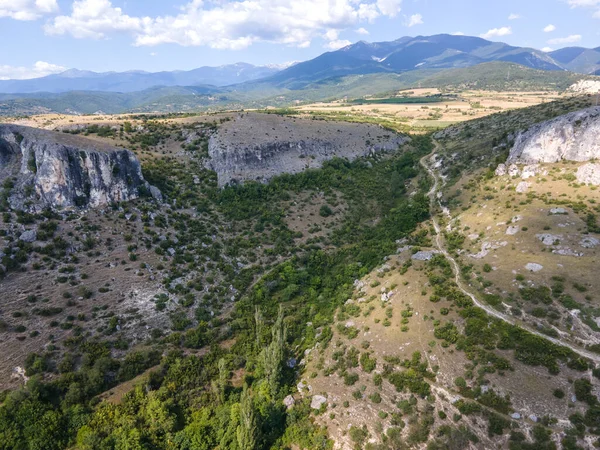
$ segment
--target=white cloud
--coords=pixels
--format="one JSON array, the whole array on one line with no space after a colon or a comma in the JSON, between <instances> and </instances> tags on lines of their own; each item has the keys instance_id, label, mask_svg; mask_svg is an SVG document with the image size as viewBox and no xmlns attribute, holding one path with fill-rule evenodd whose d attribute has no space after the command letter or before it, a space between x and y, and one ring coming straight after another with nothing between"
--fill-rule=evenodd
<instances>
[{"instance_id":1,"label":"white cloud","mask_svg":"<svg viewBox=\"0 0 600 450\"><path fill-rule=\"evenodd\" d=\"M571 36L561 38L557 38L548 40L548 44L553 45L570 44L579 42L583 39L581 35L569 35Z\"/></svg>"},{"instance_id":2,"label":"white cloud","mask_svg":"<svg viewBox=\"0 0 600 450\"><path fill-rule=\"evenodd\" d=\"M369 31L362 27L358 29L357 28L356 33L363 35L368 35L370 34Z\"/></svg>"},{"instance_id":3,"label":"white cloud","mask_svg":"<svg viewBox=\"0 0 600 450\"><path fill-rule=\"evenodd\" d=\"M567 0L567 3L573 8L581 7L588 8L600 8L600 0ZM594 13L592 17L596 18L600 18L600 9L597 9Z\"/></svg>"},{"instance_id":4,"label":"white cloud","mask_svg":"<svg viewBox=\"0 0 600 450\"><path fill-rule=\"evenodd\" d=\"M401 10L401 6L402 0L377 0L376 4L378 9L383 15L391 17L395 17Z\"/></svg>"},{"instance_id":5,"label":"white cloud","mask_svg":"<svg viewBox=\"0 0 600 450\"><path fill-rule=\"evenodd\" d=\"M516 20L521 19L521 16L518 14L513 13L508 16L508 20Z\"/></svg>"},{"instance_id":6,"label":"white cloud","mask_svg":"<svg viewBox=\"0 0 600 450\"><path fill-rule=\"evenodd\" d=\"M325 33L324 38L331 41L337 40L339 35L339 31L337 30L331 29L333 30L329 30Z\"/></svg>"},{"instance_id":7,"label":"white cloud","mask_svg":"<svg viewBox=\"0 0 600 450\"><path fill-rule=\"evenodd\" d=\"M16 20L27 21L39 19L44 15L58 11L58 5L56 0L0 0L0 17L8 17Z\"/></svg>"},{"instance_id":8,"label":"white cloud","mask_svg":"<svg viewBox=\"0 0 600 450\"><path fill-rule=\"evenodd\" d=\"M47 34L69 34L77 38L102 39L115 32L126 32L132 35L136 46L151 46L168 43L186 46L208 46L214 48L243 49L257 42L271 42L307 48L314 38L321 37L331 30L341 31L351 29L362 23L369 23L380 17L394 17L400 12L402 0L247 0L243 1L225 0L206 2L202 0L193 0L181 7L179 14L154 17L141 17L129 16L120 8L113 6L110 0L75 0L71 14L58 16L45 26ZM339 39L328 39L333 42Z\"/></svg>"},{"instance_id":9,"label":"white cloud","mask_svg":"<svg viewBox=\"0 0 600 450\"><path fill-rule=\"evenodd\" d=\"M351 45L351 42L347 40L336 40L328 42L325 46L325 48L327 48L331 50L337 50L346 46Z\"/></svg>"},{"instance_id":10,"label":"white cloud","mask_svg":"<svg viewBox=\"0 0 600 450\"><path fill-rule=\"evenodd\" d=\"M406 25L409 27L412 27L417 25L424 24L423 19L421 14L415 14L409 17Z\"/></svg>"},{"instance_id":11,"label":"white cloud","mask_svg":"<svg viewBox=\"0 0 600 450\"><path fill-rule=\"evenodd\" d=\"M542 52L547 52L545 53L553 51L553 48L549 47L544 47L540 50L542 50Z\"/></svg>"},{"instance_id":12,"label":"white cloud","mask_svg":"<svg viewBox=\"0 0 600 450\"><path fill-rule=\"evenodd\" d=\"M600 0L567 0L568 4L572 7L588 7L600 5Z\"/></svg>"},{"instance_id":13,"label":"white cloud","mask_svg":"<svg viewBox=\"0 0 600 450\"><path fill-rule=\"evenodd\" d=\"M38 61L31 67L0 65L0 80L15 79L28 79L41 77L66 71L68 68L42 61Z\"/></svg>"},{"instance_id":14,"label":"white cloud","mask_svg":"<svg viewBox=\"0 0 600 450\"><path fill-rule=\"evenodd\" d=\"M458 31L453 33L452 34L452 35L457 36L464 36L465 34L464 32Z\"/></svg>"},{"instance_id":15,"label":"white cloud","mask_svg":"<svg viewBox=\"0 0 600 450\"><path fill-rule=\"evenodd\" d=\"M488 32L484 33L479 36L485 39L488 39L496 37L500 37L510 35L512 34L512 28L510 27L503 27L499 28L496 28L488 30Z\"/></svg>"},{"instance_id":16,"label":"white cloud","mask_svg":"<svg viewBox=\"0 0 600 450\"><path fill-rule=\"evenodd\" d=\"M45 29L46 33L53 35L71 34L74 38L90 38L97 39L104 38L107 32L114 31L134 31L141 32L144 23L149 23L150 19L146 18L143 19L129 16L123 13L121 8L113 7L110 0L75 0L72 6L72 12L70 16L59 16L54 18L52 22L46 24Z\"/></svg>"},{"instance_id":17,"label":"white cloud","mask_svg":"<svg viewBox=\"0 0 600 450\"><path fill-rule=\"evenodd\" d=\"M549 24L542 30L547 33L552 32L556 30L556 26L552 24Z\"/></svg>"}]
</instances>

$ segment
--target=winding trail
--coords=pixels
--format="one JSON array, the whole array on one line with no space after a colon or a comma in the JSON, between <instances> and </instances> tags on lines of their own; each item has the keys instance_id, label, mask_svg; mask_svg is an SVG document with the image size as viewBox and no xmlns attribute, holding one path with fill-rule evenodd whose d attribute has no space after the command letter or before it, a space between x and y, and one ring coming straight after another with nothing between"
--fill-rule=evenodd
<instances>
[{"instance_id":1,"label":"winding trail","mask_svg":"<svg viewBox=\"0 0 600 450\"><path fill-rule=\"evenodd\" d=\"M436 233L435 240L435 245L438 251L442 254L450 261L458 288L471 299L476 306L484 310L488 314L500 320L523 329L554 344L568 348L575 353L596 363L600 363L600 355L594 353L559 339L548 336L538 331L521 321L517 321L512 317L498 311L486 304L481 302L468 288L463 282L460 277L460 267L454 257L445 249L440 226L435 213L438 206L449 216L448 210L444 208L437 199L437 196L443 183L440 176L432 163L438 152L442 147L437 141L433 140L435 147L432 153L421 158L420 162L421 166L425 168L434 181L433 186L427 194L430 200L431 216L434 228Z\"/></svg>"}]
</instances>

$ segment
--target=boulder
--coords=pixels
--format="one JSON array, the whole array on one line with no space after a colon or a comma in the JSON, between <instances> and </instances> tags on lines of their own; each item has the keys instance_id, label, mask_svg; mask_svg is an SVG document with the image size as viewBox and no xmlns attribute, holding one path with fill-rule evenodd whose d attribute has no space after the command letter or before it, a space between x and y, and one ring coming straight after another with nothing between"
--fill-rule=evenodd
<instances>
[{"instance_id":1,"label":"boulder","mask_svg":"<svg viewBox=\"0 0 600 450\"><path fill-rule=\"evenodd\" d=\"M525 193L529 190L530 184L530 183L523 181L525 182L520 182L516 187L516 192L519 193Z\"/></svg>"},{"instance_id":2,"label":"boulder","mask_svg":"<svg viewBox=\"0 0 600 450\"><path fill-rule=\"evenodd\" d=\"M284 406L288 409L292 408L295 404L295 400L293 396L291 395L289 395L285 397L283 401Z\"/></svg>"},{"instance_id":3,"label":"boulder","mask_svg":"<svg viewBox=\"0 0 600 450\"><path fill-rule=\"evenodd\" d=\"M35 242L37 238L37 234L35 230L27 230L20 235L19 240L23 242L30 243L31 243Z\"/></svg>"},{"instance_id":4,"label":"boulder","mask_svg":"<svg viewBox=\"0 0 600 450\"><path fill-rule=\"evenodd\" d=\"M542 270L543 268L543 266L539 264L535 263L529 263L525 265L525 269L532 272L538 272Z\"/></svg>"},{"instance_id":5,"label":"boulder","mask_svg":"<svg viewBox=\"0 0 600 450\"><path fill-rule=\"evenodd\" d=\"M545 245L548 246L555 245L555 243L559 242L563 239L563 235L555 235L547 233L542 233L544 234L537 234L536 237L539 240Z\"/></svg>"},{"instance_id":6,"label":"boulder","mask_svg":"<svg viewBox=\"0 0 600 450\"><path fill-rule=\"evenodd\" d=\"M516 225L514 226L509 226L506 232L507 235L513 235L517 234L520 230L520 226Z\"/></svg>"},{"instance_id":7,"label":"boulder","mask_svg":"<svg viewBox=\"0 0 600 450\"><path fill-rule=\"evenodd\" d=\"M600 240L594 237L589 236L585 236L580 242L580 245L585 248L594 248L600 245Z\"/></svg>"},{"instance_id":8,"label":"boulder","mask_svg":"<svg viewBox=\"0 0 600 450\"><path fill-rule=\"evenodd\" d=\"M564 208L560 207L558 207L550 209L550 215L568 215L568 211Z\"/></svg>"},{"instance_id":9,"label":"boulder","mask_svg":"<svg viewBox=\"0 0 600 450\"><path fill-rule=\"evenodd\" d=\"M433 257L437 252L431 251L419 251L411 256L412 261L413 260L422 261L428 261L432 259Z\"/></svg>"},{"instance_id":10,"label":"boulder","mask_svg":"<svg viewBox=\"0 0 600 450\"><path fill-rule=\"evenodd\" d=\"M314 395L311 401L311 405L310 405L312 409L318 410L320 409L322 405L327 403L327 398L321 395Z\"/></svg>"}]
</instances>

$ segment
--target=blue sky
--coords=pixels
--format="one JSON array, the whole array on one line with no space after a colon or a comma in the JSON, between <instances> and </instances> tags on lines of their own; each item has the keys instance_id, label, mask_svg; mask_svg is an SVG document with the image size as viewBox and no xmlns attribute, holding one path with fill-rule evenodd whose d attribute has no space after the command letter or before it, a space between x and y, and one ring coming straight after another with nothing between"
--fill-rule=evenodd
<instances>
[{"instance_id":1,"label":"blue sky","mask_svg":"<svg viewBox=\"0 0 600 450\"><path fill-rule=\"evenodd\" d=\"M442 33L462 33L521 46L551 49L572 46L600 47L600 0L244 0L193 0L171 1L147 0L0 0L0 78L26 78L58 72L68 67L98 71L122 71L135 69L151 71L189 69L205 65L218 65L243 61L255 64L283 63L310 59L322 53L360 40L375 41L393 40L403 36L428 35Z\"/></svg>"}]
</instances>

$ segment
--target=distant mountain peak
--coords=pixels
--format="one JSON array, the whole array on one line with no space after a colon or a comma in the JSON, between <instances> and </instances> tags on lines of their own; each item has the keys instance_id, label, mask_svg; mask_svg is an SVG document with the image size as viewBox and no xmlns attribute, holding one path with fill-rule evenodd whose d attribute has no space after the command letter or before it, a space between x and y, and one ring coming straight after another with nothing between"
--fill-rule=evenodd
<instances>
[{"instance_id":1,"label":"distant mountain peak","mask_svg":"<svg viewBox=\"0 0 600 450\"><path fill-rule=\"evenodd\" d=\"M362 40L335 51L325 53L309 61L297 64L270 77L265 81L275 83L276 86L300 89L310 83L332 78L373 73L401 73L416 70L439 70L453 68L463 68L494 61L513 63L534 69L560 71L568 70L588 74L600 70L600 51L584 49L585 54L590 57L584 63L575 59L573 64L553 58L552 53L548 54L533 48L512 46L501 42L495 42L478 37L460 35L438 34L430 36L405 36L393 41L381 42L367 42Z\"/></svg>"}]
</instances>

